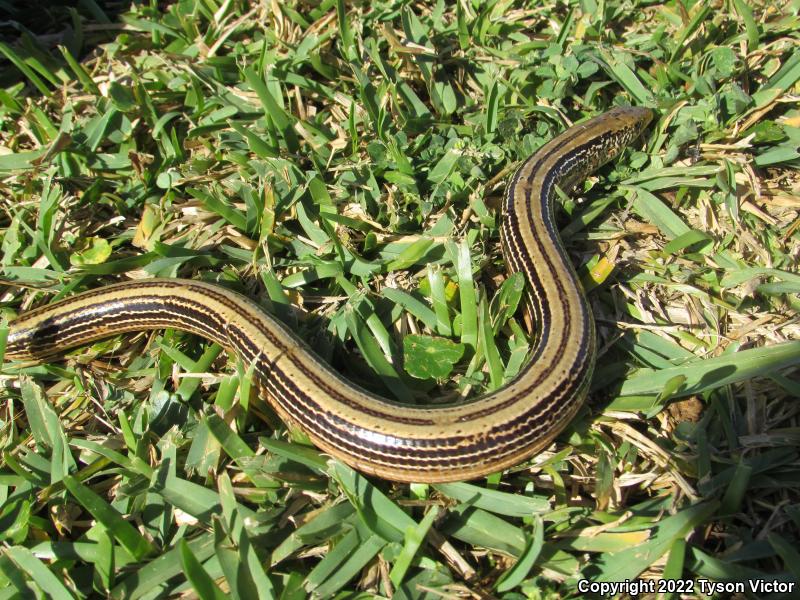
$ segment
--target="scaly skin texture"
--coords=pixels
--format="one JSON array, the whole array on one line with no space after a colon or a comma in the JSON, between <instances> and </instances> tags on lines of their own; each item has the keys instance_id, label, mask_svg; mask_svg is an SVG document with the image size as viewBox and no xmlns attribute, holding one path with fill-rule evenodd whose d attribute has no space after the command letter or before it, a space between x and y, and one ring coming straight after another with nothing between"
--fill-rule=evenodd
<instances>
[{"instance_id":1,"label":"scaly skin texture","mask_svg":"<svg viewBox=\"0 0 800 600\"><path fill-rule=\"evenodd\" d=\"M592 316L576 275L561 244L552 214L556 185L565 191L616 155L645 129L653 114L645 108L619 108L566 130L524 161L510 181L503 208L501 231L504 254L511 271L522 271L527 279L527 304L536 324L530 361L503 388L458 405L428 407L402 406L370 393L344 379L279 322L247 298L219 286L189 280L157 279L121 283L92 291L26 313L11 323L5 356L15 359L39 359L94 340L125 332L168 327L203 335L234 352L251 368L260 389L284 420L304 430L317 446L362 471L396 481L439 482L473 479L514 465L544 448L567 424L585 399L595 360L595 336Z\"/></svg>"}]
</instances>

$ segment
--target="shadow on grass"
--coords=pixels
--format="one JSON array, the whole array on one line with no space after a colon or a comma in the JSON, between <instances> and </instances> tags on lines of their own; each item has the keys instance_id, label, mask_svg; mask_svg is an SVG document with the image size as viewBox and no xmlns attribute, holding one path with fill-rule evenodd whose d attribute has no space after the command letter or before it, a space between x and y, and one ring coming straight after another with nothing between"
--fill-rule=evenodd
<instances>
[{"instance_id":1,"label":"shadow on grass","mask_svg":"<svg viewBox=\"0 0 800 600\"><path fill-rule=\"evenodd\" d=\"M32 66L34 73L40 76L39 65L52 73L67 67L58 46L66 48L72 56L81 61L92 54L98 45L112 40L118 33L118 27L114 24L121 13L128 9L130 4L119 0L31 0L24 2L17 0L0 0L0 41L5 47L0 56L0 87L9 87L22 84L28 88L24 90L26 95L38 95L42 92L9 56L9 52L26 64Z\"/></svg>"}]
</instances>

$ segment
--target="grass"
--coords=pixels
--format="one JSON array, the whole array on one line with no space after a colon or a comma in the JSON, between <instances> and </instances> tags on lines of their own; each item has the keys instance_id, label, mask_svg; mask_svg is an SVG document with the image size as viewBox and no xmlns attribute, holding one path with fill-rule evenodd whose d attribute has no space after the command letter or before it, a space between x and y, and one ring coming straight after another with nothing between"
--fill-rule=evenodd
<instances>
[{"instance_id":1,"label":"grass","mask_svg":"<svg viewBox=\"0 0 800 600\"><path fill-rule=\"evenodd\" d=\"M320 454L252 396L246 372L213 345L173 330L106 340L47 365L3 364L0 421L0 597L253 597L540 598L584 597L579 581L681 580L663 587L664 598L708 598L700 586L745 581L799 580L800 487L798 342L800 202L799 3L616 0L555 3L487 2L265 3L205 0L134 4L82 0L76 8L45 4L30 12L0 1L8 16L0 33L0 170L3 316L120 279L175 275L214 281L260 300L351 379L400 401L425 402L429 394L454 399L497 387L518 370L528 348L522 319L514 313L522 281L504 276L495 208L511 169L568 123L624 102L654 107L659 113L645 140L563 202L562 231L596 314L601 352L590 401L555 444L528 464L472 483L407 486L366 478ZM420 360L433 347L441 361ZM780 597L750 591L738 597Z\"/></svg>"}]
</instances>

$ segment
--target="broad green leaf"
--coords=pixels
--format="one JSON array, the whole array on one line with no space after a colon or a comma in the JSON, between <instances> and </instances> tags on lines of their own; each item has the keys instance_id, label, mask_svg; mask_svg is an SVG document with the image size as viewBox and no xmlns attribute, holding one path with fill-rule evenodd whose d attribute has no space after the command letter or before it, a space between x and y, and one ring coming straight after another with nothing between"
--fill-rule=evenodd
<instances>
[{"instance_id":1,"label":"broad green leaf","mask_svg":"<svg viewBox=\"0 0 800 600\"><path fill-rule=\"evenodd\" d=\"M422 335L408 335L403 338L404 369L411 375L420 379L443 379L450 374L454 366L460 359L464 352L464 345L455 343L445 338Z\"/></svg>"}]
</instances>

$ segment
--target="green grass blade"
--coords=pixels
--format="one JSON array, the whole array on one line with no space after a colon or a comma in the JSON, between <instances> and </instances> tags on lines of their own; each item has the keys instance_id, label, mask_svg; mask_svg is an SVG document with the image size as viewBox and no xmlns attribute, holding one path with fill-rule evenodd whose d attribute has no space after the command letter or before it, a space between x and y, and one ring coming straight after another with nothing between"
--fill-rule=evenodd
<instances>
[{"instance_id":1,"label":"green grass blade","mask_svg":"<svg viewBox=\"0 0 800 600\"><path fill-rule=\"evenodd\" d=\"M68 476L63 479L64 486L67 490L79 503L86 510L95 518L102 523L113 537L135 558L141 560L153 552L153 547L139 532L102 498L72 476Z\"/></svg>"}]
</instances>

